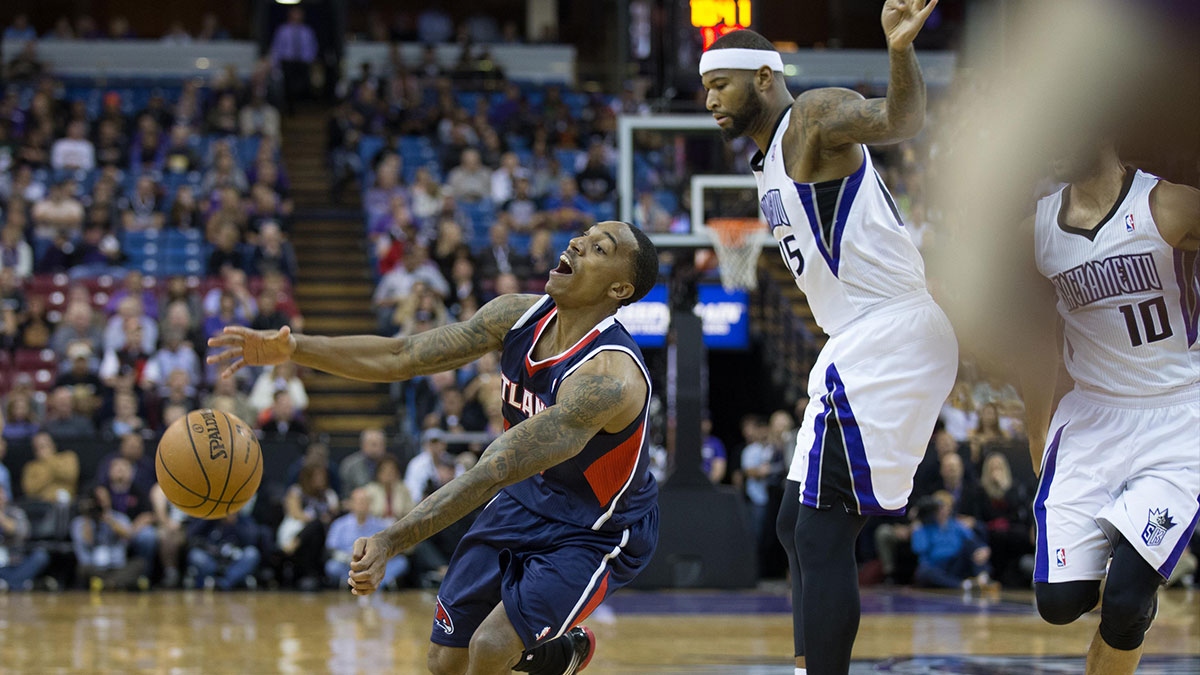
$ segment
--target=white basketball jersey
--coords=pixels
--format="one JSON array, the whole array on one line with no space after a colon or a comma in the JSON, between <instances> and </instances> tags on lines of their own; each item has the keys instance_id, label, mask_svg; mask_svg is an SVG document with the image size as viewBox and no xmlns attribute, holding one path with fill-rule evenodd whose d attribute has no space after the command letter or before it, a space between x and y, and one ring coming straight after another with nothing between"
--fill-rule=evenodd
<instances>
[{"instance_id":1,"label":"white basketball jersey","mask_svg":"<svg viewBox=\"0 0 1200 675\"><path fill-rule=\"evenodd\" d=\"M862 164L850 177L819 183L797 183L788 176L781 147L791 112L790 107L781 117L766 153L756 153L751 163L758 185L760 206L778 244L779 249L799 288L805 293L816 321L830 336L880 302L926 289L922 257L905 228L895 205L864 146Z\"/></svg>"},{"instance_id":2,"label":"white basketball jersey","mask_svg":"<svg viewBox=\"0 0 1200 675\"><path fill-rule=\"evenodd\" d=\"M1159 178L1130 167L1115 206L1092 231L1067 226L1062 219L1067 187L1038 201L1035 221L1036 261L1040 272L1052 282L1057 292L1057 309L1065 324L1063 352L1066 368L1079 387L1116 395L1127 396L1159 395L1200 382L1200 347L1197 343L1197 319L1200 314L1200 269L1196 253L1176 250L1163 240L1151 215L1149 196Z\"/></svg>"}]
</instances>

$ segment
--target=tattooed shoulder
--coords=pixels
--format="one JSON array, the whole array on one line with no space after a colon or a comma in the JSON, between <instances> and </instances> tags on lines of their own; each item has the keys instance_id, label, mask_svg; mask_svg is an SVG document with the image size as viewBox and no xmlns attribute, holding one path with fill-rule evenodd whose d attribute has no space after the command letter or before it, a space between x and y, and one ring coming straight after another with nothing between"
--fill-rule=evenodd
<instances>
[{"instance_id":1,"label":"tattooed shoulder","mask_svg":"<svg viewBox=\"0 0 1200 675\"><path fill-rule=\"evenodd\" d=\"M473 318L472 323L492 334L502 336L539 300L541 296L525 294L507 294L498 297L482 306Z\"/></svg>"}]
</instances>

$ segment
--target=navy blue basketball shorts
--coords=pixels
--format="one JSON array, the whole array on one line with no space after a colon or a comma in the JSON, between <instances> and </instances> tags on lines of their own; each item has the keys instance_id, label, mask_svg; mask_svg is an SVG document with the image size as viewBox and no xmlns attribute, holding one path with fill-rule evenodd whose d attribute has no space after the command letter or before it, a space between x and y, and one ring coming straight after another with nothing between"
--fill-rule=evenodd
<instances>
[{"instance_id":1,"label":"navy blue basketball shorts","mask_svg":"<svg viewBox=\"0 0 1200 675\"><path fill-rule=\"evenodd\" d=\"M586 618L610 594L631 582L650 560L658 540L658 514L657 507L632 526L618 532L600 532L575 525L544 519L502 492L483 511L457 547L439 591L431 638L432 643L454 648L467 648L474 632L501 601L509 619L528 650L540 642L559 637Z\"/></svg>"}]
</instances>

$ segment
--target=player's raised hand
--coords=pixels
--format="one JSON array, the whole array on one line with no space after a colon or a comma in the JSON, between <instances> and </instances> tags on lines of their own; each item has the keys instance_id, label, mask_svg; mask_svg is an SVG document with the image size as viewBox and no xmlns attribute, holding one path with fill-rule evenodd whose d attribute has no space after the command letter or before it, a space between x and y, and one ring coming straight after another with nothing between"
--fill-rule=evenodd
<instances>
[{"instance_id":1,"label":"player's raised hand","mask_svg":"<svg viewBox=\"0 0 1200 675\"><path fill-rule=\"evenodd\" d=\"M881 19L889 49L894 50L903 50L910 46L939 0L932 0L927 3L923 0L886 0L882 12Z\"/></svg>"},{"instance_id":2,"label":"player's raised hand","mask_svg":"<svg viewBox=\"0 0 1200 675\"><path fill-rule=\"evenodd\" d=\"M230 363L222 372L222 377L229 377L245 366L257 366L276 365L289 360L296 347L295 340L291 333L290 327L285 326L278 330L270 330L258 331L238 326L226 326L222 333L210 338L207 343L210 348L224 348L222 352L207 357L206 362L212 364Z\"/></svg>"},{"instance_id":3,"label":"player's raised hand","mask_svg":"<svg viewBox=\"0 0 1200 675\"><path fill-rule=\"evenodd\" d=\"M354 595L365 596L377 590L385 572L388 559L385 547L373 537L369 538L362 537L355 540L349 575L349 584Z\"/></svg>"}]
</instances>

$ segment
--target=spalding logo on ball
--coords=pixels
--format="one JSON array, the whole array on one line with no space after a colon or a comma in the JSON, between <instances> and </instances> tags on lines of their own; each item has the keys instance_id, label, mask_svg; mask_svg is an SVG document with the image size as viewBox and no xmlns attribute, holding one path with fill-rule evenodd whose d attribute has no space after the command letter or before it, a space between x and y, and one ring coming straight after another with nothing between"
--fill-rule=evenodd
<instances>
[{"instance_id":1,"label":"spalding logo on ball","mask_svg":"<svg viewBox=\"0 0 1200 675\"><path fill-rule=\"evenodd\" d=\"M260 444L249 426L235 416L218 410L201 409L192 411L169 426L158 445L156 461L157 480L167 499L186 514L203 519L219 519L238 511L253 497L261 482L263 468Z\"/></svg>"}]
</instances>

